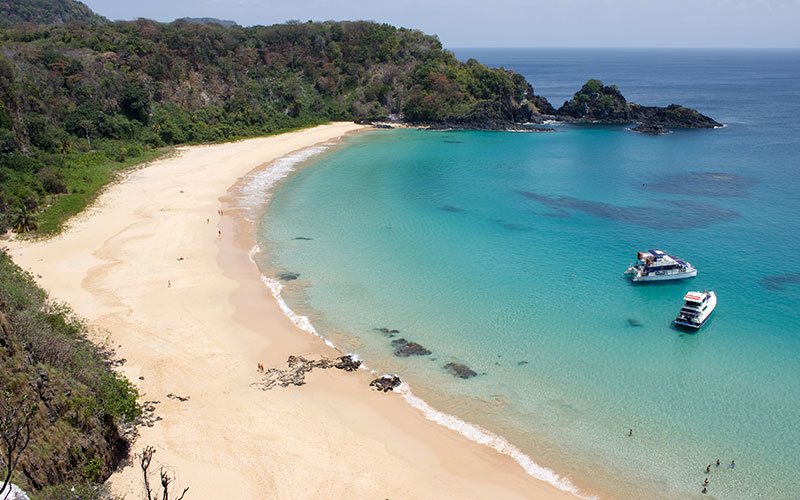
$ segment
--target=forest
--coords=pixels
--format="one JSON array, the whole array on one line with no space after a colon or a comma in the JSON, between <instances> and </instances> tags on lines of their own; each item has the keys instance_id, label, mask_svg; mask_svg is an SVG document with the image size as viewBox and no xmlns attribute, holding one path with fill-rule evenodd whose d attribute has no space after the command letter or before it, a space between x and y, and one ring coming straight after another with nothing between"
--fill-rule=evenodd
<instances>
[{"instance_id":1,"label":"forest","mask_svg":"<svg viewBox=\"0 0 800 500\"><path fill-rule=\"evenodd\" d=\"M0 4L5 24L0 29L0 231L55 233L68 217L81 211L121 168L161 155L170 145L226 141L284 131L336 120L401 120L407 123L490 128L527 120L537 109L533 89L521 75L502 69L490 69L474 60L460 62L434 37L415 30L371 22L292 22L270 26L240 27L180 20L166 24L143 19L129 22L109 22L75 1L27 2L16 0Z\"/></svg>"}]
</instances>

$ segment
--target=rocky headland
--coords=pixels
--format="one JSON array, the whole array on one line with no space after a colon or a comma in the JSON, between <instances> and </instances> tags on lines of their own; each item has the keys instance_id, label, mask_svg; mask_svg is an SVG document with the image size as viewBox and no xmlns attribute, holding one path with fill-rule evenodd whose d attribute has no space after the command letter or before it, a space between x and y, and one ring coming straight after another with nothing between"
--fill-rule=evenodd
<instances>
[{"instance_id":1,"label":"rocky headland","mask_svg":"<svg viewBox=\"0 0 800 500\"><path fill-rule=\"evenodd\" d=\"M635 124L632 130L642 133L658 135L667 133L672 129L703 129L721 127L720 123L694 109L675 104L664 107L645 106L627 101L616 85L605 85L601 80L591 79L585 83L579 91L552 114L544 114L536 117L539 121L556 120L571 123Z\"/></svg>"}]
</instances>

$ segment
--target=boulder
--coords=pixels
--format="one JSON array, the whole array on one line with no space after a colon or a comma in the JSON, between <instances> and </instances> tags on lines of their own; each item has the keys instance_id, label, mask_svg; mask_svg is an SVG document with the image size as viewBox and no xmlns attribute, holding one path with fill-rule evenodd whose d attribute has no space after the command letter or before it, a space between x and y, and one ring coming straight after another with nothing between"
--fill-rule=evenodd
<instances>
[{"instance_id":1,"label":"boulder","mask_svg":"<svg viewBox=\"0 0 800 500\"><path fill-rule=\"evenodd\" d=\"M396 388L401 384L400 378L396 375L383 375L380 377L375 379L370 383L370 387L373 387L380 391L385 392L392 391Z\"/></svg>"},{"instance_id":2,"label":"boulder","mask_svg":"<svg viewBox=\"0 0 800 500\"><path fill-rule=\"evenodd\" d=\"M349 355L342 356L338 358L334 365L335 368L340 369L346 371L352 371L356 370L362 366L362 362L357 356L352 354L347 354Z\"/></svg>"}]
</instances>

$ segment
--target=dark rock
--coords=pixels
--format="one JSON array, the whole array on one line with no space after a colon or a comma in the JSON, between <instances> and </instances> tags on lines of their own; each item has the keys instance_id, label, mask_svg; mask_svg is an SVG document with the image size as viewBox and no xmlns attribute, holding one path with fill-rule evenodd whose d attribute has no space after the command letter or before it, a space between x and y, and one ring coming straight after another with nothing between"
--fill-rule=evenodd
<instances>
[{"instance_id":1,"label":"dark rock","mask_svg":"<svg viewBox=\"0 0 800 500\"><path fill-rule=\"evenodd\" d=\"M448 370L453 376L463 379L466 379L474 377L478 375L477 373L467 366L463 364L452 362L445 364L444 368Z\"/></svg>"},{"instance_id":2,"label":"dark rock","mask_svg":"<svg viewBox=\"0 0 800 500\"><path fill-rule=\"evenodd\" d=\"M374 330L388 335L397 334L399 333L399 330L395 329L391 329L384 327L380 327L382 328L375 328Z\"/></svg>"},{"instance_id":3,"label":"dark rock","mask_svg":"<svg viewBox=\"0 0 800 500\"><path fill-rule=\"evenodd\" d=\"M662 125L657 123L644 122L635 126L631 130L638 133L649 135L661 135L668 134L669 130Z\"/></svg>"},{"instance_id":4,"label":"dark rock","mask_svg":"<svg viewBox=\"0 0 800 500\"><path fill-rule=\"evenodd\" d=\"M693 109L676 104L672 104L666 107L646 106L628 102L615 85L606 86L601 81L593 79L586 82L581 89L555 113L558 118L567 122L616 124L639 123L633 130L642 133L661 135L673 128L697 129L702 128L713 128L723 126L711 118Z\"/></svg>"},{"instance_id":5,"label":"dark rock","mask_svg":"<svg viewBox=\"0 0 800 500\"><path fill-rule=\"evenodd\" d=\"M190 396L182 396L176 395L172 393L168 393L166 397L172 399L179 400L177 401L184 402L190 400Z\"/></svg>"},{"instance_id":6,"label":"dark rock","mask_svg":"<svg viewBox=\"0 0 800 500\"><path fill-rule=\"evenodd\" d=\"M518 366L523 366L528 364L530 362L523 360L517 363Z\"/></svg>"},{"instance_id":7,"label":"dark rock","mask_svg":"<svg viewBox=\"0 0 800 500\"><path fill-rule=\"evenodd\" d=\"M278 274L278 276L280 280L285 281L290 281L295 280L299 278L299 274L298 273L288 272L283 272Z\"/></svg>"},{"instance_id":8,"label":"dark rock","mask_svg":"<svg viewBox=\"0 0 800 500\"><path fill-rule=\"evenodd\" d=\"M353 371L358 369L362 365L362 361L356 356L351 354L348 354L337 359L334 365L335 368L340 369L347 371Z\"/></svg>"},{"instance_id":9,"label":"dark rock","mask_svg":"<svg viewBox=\"0 0 800 500\"><path fill-rule=\"evenodd\" d=\"M431 351L416 342L410 342L403 338L392 340L391 344L395 347L394 355L399 357L422 356L431 354Z\"/></svg>"},{"instance_id":10,"label":"dark rock","mask_svg":"<svg viewBox=\"0 0 800 500\"><path fill-rule=\"evenodd\" d=\"M384 392L392 391L400 385L401 381L399 377L395 375L383 375L380 377L375 379L370 383L370 387L374 387L378 390Z\"/></svg>"}]
</instances>

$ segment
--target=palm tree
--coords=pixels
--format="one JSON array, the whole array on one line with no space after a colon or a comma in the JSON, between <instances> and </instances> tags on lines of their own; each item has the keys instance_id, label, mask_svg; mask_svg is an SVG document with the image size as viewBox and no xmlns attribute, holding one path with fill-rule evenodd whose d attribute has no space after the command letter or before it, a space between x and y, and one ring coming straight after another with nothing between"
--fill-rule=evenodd
<instances>
[{"instance_id":1,"label":"palm tree","mask_svg":"<svg viewBox=\"0 0 800 500\"><path fill-rule=\"evenodd\" d=\"M36 230L37 228L35 213L29 209L24 205L20 205L12 216L12 226L17 233L28 233Z\"/></svg>"}]
</instances>

